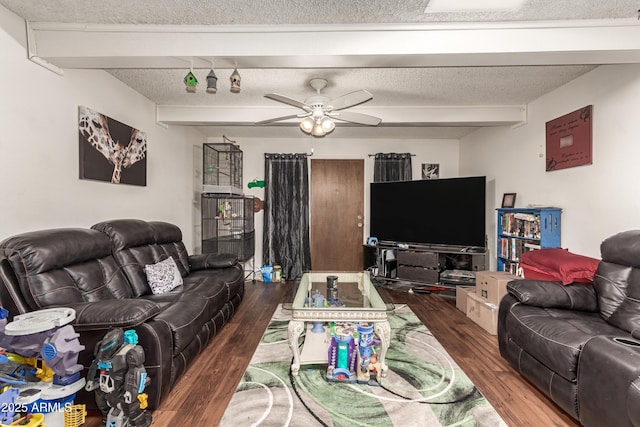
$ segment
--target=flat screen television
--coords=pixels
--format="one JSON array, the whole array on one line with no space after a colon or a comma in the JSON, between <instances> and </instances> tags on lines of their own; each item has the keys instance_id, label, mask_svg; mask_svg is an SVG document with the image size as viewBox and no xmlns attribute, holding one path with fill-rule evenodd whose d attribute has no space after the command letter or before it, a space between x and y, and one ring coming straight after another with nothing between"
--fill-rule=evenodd
<instances>
[{"instance_id":1,"label":"flat screen television","mask_svg":"<svg viewBox=\"0 0 640 427\"><path fill-rule=\"evenodd\" d=\"M370 188L370 236L377 238L379 242L430 245L447 245L484 248L486 244L485 223L486 176L442 179L371 183Z\"/></svg>"}]
</instances>

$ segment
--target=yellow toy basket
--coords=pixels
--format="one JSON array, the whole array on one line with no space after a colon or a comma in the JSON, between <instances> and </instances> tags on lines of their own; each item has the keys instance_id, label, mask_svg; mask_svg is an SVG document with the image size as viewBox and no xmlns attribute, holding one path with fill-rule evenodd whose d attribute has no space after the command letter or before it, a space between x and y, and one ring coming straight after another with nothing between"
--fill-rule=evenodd
<instances>
[{"instance_id":1,"label":"yellow toy basket","mask_svg":"<svg viewBox=\"0 0 640 427\"><path fill-rule=\"evenodd\" d=\"M86 405L82 404L77 404L65 409L64 416L64 427L78 427L84 424L87 413L86 409Z\"/></svg>"}]
</instances>

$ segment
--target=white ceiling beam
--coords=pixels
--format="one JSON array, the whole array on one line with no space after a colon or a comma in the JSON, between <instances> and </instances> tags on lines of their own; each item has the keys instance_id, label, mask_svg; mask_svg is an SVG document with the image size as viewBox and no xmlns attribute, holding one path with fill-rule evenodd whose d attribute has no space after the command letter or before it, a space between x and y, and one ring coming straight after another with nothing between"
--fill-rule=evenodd
<instances>
[{"instance_id":1,"label":"white ceiling beam","mask_svg":"<svg viewBox=\"0 0 640 427\"><path fill-rule=\"evenodd\" d=\"M521 105L513 106L461 106L387 107L353 108L348 111L358 112L382 118L382 126L459 126L466 127L515 125L526 121L526 107ZM300 113L303 111L284 107L236 107L214 106L180 106L158 105L156 115L157 122L169 125L248 125L267 119ZM300 118L276 123L282 125L298 126Z\"/></svg>"},{"instance_id":2,"label":"white ceiling beam","mask_svg":"<svg viewBox=\"0 0 640 427\"><path fill-rule=\"evenodd\" d=\"M213 60L217 68L307 68L480 66L638 63L640 59L640 26L635 20L544 23L441 25L394 25L264 26L221 26L103 25L46 23L28 23L30 55L62 68L183 68L191 62L194 68L207 68Z\"/></svg>"}]
</instances>

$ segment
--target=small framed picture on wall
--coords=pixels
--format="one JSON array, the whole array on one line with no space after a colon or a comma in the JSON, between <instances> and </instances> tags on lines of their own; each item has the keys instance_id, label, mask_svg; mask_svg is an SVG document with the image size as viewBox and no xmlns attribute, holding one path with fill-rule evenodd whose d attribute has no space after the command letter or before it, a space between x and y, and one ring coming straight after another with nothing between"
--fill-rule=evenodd
<instances>
[{"instance_id":1,"label":"small framed picture on wall","mask_svg":"<svg viewBox=\"0 0 640 427\"><path fill-rule=\"evenodd\" d=\"M515 207L516 193L504 193L502 203L502 208L513 208Z\"/></svg>"},{"instance_id":2,"label":"small framed picture on wall","mask_svg":"<svg viewBox=\"0 0 640 427\"><path fill-rule=\"evenodd\" d=\"M425 163L423 164L422 165L422 179L438 179L439 177L439 164L435 164Z\"/></svg>"}]
</instances>

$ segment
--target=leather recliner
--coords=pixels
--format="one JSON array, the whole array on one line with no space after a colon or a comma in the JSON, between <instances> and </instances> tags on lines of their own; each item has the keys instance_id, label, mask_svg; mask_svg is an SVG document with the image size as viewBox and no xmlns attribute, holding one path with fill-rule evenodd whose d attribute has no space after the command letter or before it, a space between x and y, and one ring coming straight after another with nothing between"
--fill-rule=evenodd
<instances>
[{"instance_id":1,"label":"leather recliner","mask_svg":"<svg viewBox=\"0 0 640 427\"><path fill-rule=\"evenodd\" d=\"M586 427L625 426L640 426L640 325L640 229L616 234L601 243L601 258L593 284L574 283L564 286L559 282L527 280L516 280L507 284L508 294L500 301L498 322L498 341L501 354L511 365L559 406Z\"/></svg>"},{"instance_id":2,"label":"leather recliner","mask_svg":"<svg viewBox=\"0 0 640 427\"><path fill-rule=\"evenodd\" d=\"M149 408L155 410L195 358L230 319L241 302L244 294L244 272L236 257L228 254L188 255L178 226L164 222L149 222L133 219L119 219L96 224L91 229L67 228L33 231L10 237L0 243L0 301L12 317L17 314L53 307L69 307L76 310L76 318L73 325L85 350L79 355L79 361L87 370L93 358L93 349L110 328L135 329L145 353L145 366L151 382L147 389ZM165 260L171 256L175 260L184 283L172 291L159 295L153 294L147 282L144 266ZM80 393L78 401L92 402L92 397Z\"/></svg>"}]
</instances>

